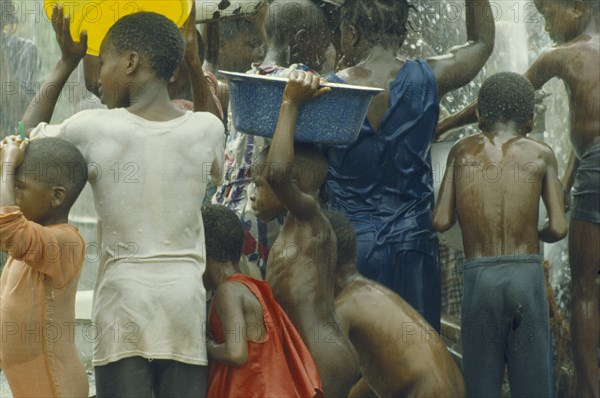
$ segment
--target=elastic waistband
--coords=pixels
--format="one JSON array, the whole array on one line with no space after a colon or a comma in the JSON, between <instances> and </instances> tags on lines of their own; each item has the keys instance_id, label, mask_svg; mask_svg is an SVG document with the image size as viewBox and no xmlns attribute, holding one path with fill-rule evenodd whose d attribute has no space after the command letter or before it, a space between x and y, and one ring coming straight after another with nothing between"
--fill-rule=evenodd
<instances>
[{"instance_id":1,"label":"elastic waistband","mask_svg":"<svg viewBox=\"0 0 600 398\"><path fill-rule=\"evenodd\" d=\"M483 257L468 259L464 259L463 265L465 269L477 267L482 266L491 266L503 264L541 264L542 260L542 256L535 254L517 254L513 255L505 255L490 257Z\"/></svg>"}]
</instances>

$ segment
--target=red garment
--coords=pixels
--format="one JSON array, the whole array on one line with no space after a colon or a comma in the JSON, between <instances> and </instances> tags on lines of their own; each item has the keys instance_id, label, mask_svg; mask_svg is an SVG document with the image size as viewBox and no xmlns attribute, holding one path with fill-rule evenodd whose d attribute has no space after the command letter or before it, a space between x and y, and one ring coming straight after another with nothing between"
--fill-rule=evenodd
<instances>
[{"instance_id":1,"label":"red garment","mask_svg":"<svg viewBox=\"0 0 600 398\"><path fill-rule=\"evenodd\" d=\"M207 397L212 398L239 397L249 398L282 397L323 397L322 387L316 364L296 329L275 299L268 283L242 274L234 274L226 280L241 282L254 294L261 304L267 335L261 342L248 340L248 360L242 367L229 366L215 361L210 361L209 383ZM223 331L213 300L209 313L209 336L218 343L224 343Z\"/></svg>"}]
</instances>

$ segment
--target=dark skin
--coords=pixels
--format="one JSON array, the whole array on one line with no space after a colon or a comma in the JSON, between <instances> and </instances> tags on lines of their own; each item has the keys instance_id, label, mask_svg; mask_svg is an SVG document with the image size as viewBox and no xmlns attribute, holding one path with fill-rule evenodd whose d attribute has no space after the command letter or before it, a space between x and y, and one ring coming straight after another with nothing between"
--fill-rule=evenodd
<instances>
[{"instance_id":1,"label":"dark skin","mask_svg":"<svg viewBox=\"0 0 600 398\"><path fill-rule=\"evenodd\" d=\"M223 118L211 92L202 68L202 61L199 56L197 39L194 18L189 18L182 28L182 32L185 42L185 57L179 69L175 73L169 86L169 94L174 98L188 99L194 101L194 112L209 112L221 119ZM84 70L84 78L86 86L89 91L100 98L100 78L102 59L102 53L99 57L87 54L84 54L83 60ZM194 4L190 15L195 15L195 4ZM65 44L70 45L68 37L64 37Z\"/></svg>"},{"instance_id":2,"label":"dark skin","mask_svg":"<svg viewBox=\"0 0 600 398\"><path fill-rule=\"evenodd\" d=\"M517 255L539 254L539 240L554 242L566 236L567 226L564 214L561 186L557 176L557 162L552 150L545 144L525 137L532 127L532 122L520 128L513 122L497 122L482 133L464 138L455 144L449 154L446 169L433 215L433 225L439 232L444 232L454 224L456 212L461 227L466 258L492 257L502 255ZM548 213L548 220L538 232L538 208L541 195Z\"/></svg>"},{"instance_id":3,"label":"dark skin","mask_svg":"<svg viewBox=\"0 0 600 398\"><path fill-rule=\"evenodd\" d=\"M277 127L265 163L261 165L259 173L253 173L257 187L251 198L253 208L258 218L269 222L285 208L288 212L280 233L269 254L267 276L275 297L298 330L314 359L320 374L325 396L337 397L346 396L356 380L357 360L350 343L340 329L333 304L333 289L336 254L336 238L329 222L320 209L317 192L325 176L323 172L317 179L313 170L299 170L294 161L294 134L297 117L302 103L326 92L326 88L319 89L319 77L296 71L291 74L285 89ZM325 167L324 158L314 158L323 163L319 166Z\"/></svg>"},{"instance_id":4,"label":"dark skin","mask_svg":"<svg viewBox=\"0 0 600 398\"><path fill-rule=\"evenodd\" d=\"M325 53L333 38L333 33L324 21L323 24L317 16L321 13L318 6L312 0L304 0L292 2L285 0L276 0L269 4L264 18L263 35L268 39L267 43L268 49L262 64L266 66L271 65L288 66L294 63L302 63L319 72L325 60Z\"/></svg>"},{"instance_id":5,"label":"dark skin","mask_svg":"<svg viewBox=\"0 0 600 398\"><path fill-rule=\"evenodd\" d=\"M441 338L429 324L408 304L398 295L384 286L361 276L356 269L355 258L350 258L345 263L339 264L336 271L335 308L344 332L349 338L360 358L360 370L363 377L353 388L348 397L464 397L465 393L462 374L446 348Z\"/></svg>"},{"instance_id":6,"label":"dark skin","mask_svg":"<svg viewBox=\"0 0 600 398\"><path fill-rule=\"evenodd\" d=\"M244 285L235 281L226 281L231 276L241 272L237 264L233 264L231 261L221 262L208 258L207 264L203 279L206 290L214 292L213 298L218 316L224 330L234 330L245 331L249 329L245 325L252 325L252 336L241 336L236 333L225 333L225 339L224 343L218 343L209 336L207 343L208 354L212 360L234 366L242 366L247 362L248 354L248 340L257 342L264 341L267 332L263 317L262 307L255 295Z\"/></svg>"},{"instance_id":7,"label":"dark skin","mask_svg":"<svg viewBox=\"0 0 600 398\"><path fill-rule=\"evenodd\" d=\"M8 136L0 144L0 172L1 176L0 187L0 207L13 206L19 206L26 219L44 226L67 223L69 210L65 203L69 193L63 185L49 184L36 180L36 173L20 173L19 166L24 159L29 140L23 140L15 136Z\"/></svg>"},{"instance_id":8,"label":"dark skin","mask_svg":"<svg viewBox=\"0 0 600 398\"><path fill-rule=\"evenodd\" d=\"M555 77L563 81L568 92L570 115L570 140L572 144L572 152L561 181L565 192L565 202L568 206L575 173L582 155L600 142L600 76L598 72L598 60L600 56L600 15L582 0L575 0L566 5L553 0L537 0L533 3L546 20L546 30L557 44L541 53L524 75L536 89L541 88L546 82ZM569 227L569 260L572 282L571 330L577 390L577 397L600 397L596 351L600 341L600 294L596 281L600 266L600 225L572 218ZM476 104L472 104L462 111L442 121L438 127L438 137L449 130L474 122Z\"/></svg>"},{"instance_id":9,"label":"dark skin","mask_svg":"<svg viewBox=\"0 0 600 398\"><path fill-rule=\"evenodd\" d=\"M395 78L405 62L397 57L397 47L393 46L386 47L380 44L372 43L368 38L368 34L359 26L352 25L347 21L341 21L341 47L344 54L344 64L351 66L337 73L339 77L351 84L378 87L387 90L374 97L369 107L367 118L374 131L378 130L389 103L389 85ZM495 30L493 20L485 15L492 15L489 0L466 1L467 43L454 47L445 55L428 58L427 61L435 74L439 99L449 92L463 86L472 80L482 68L493 50ZM402 43L405 38L399 37L396 41Z\"/></svg>"}]
</instances>

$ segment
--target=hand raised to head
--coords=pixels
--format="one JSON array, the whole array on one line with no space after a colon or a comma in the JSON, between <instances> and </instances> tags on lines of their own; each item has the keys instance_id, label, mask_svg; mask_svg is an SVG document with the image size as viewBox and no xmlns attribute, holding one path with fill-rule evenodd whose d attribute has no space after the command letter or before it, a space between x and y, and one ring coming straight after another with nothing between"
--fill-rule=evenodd
<instances>
[{"instance_id":1,"label":"hand raised to head","mask_svg":"<svg viewBox=\"0 0 600 398\"><path fill-rule=\"evenodd\" d=\"M320 81L320 77L309 72L299 71L296 70L291 73L288 81L285 87L283 97L284 102L300 105L307 101L317 98L331 90L329 87L323 87L319 88Z\"/></svg>"},{"instance_id":2,"label":"hand raised to head","mask_svg":"<svg viewBox=\"0 0 600 398\"><path fill-rule=\"evenodd\" d=\"M29 139L21 140L20 136L13 135L4 138L0 143L0 166L4 166L5 163L8 163L12 165L12 167L16 167L23 161L25 152L29 143Z\"/></svg>"}]
</instances>

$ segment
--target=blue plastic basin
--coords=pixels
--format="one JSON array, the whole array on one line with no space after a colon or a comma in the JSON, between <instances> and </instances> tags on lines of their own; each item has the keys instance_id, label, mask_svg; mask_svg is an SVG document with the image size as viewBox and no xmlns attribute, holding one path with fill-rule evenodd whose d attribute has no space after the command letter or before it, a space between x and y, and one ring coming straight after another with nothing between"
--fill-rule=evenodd
<instances>
[{"instance_id":1,"label":"blue plastic basin","mask_svg":"<svg viewBox=\"0 0 600 398\"><path fill-rule=\"evenodd\" d=\"M357 137L366 115L369 104L373 96L384 90L376 88L333 83L325 83L321 85L331 87L331 91L319 98L308 102L303 105L298 116L295 134L295 139L304 142L344 145L354 142ZM273 137L276 128L280 107L287 78L219 71L229 79L229 93L231 101L234 128L239 131L249 134L267 137Z\"/></svg>"}]
</instances>

